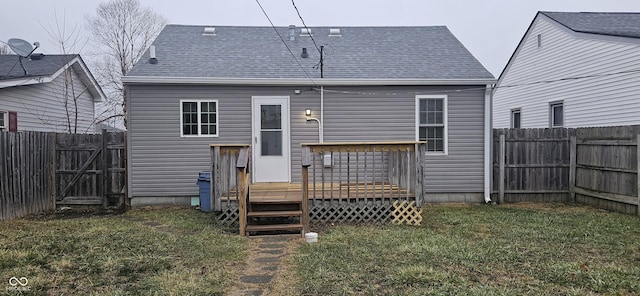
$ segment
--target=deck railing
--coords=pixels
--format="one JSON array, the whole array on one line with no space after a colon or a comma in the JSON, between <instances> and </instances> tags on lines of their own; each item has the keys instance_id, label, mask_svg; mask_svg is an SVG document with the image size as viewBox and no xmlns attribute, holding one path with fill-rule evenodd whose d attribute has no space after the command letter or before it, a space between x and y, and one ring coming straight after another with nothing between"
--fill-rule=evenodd
<instances>
[{"instance_id":1,"label":"deck railing","mask_svg":"<svg viewBox=\"0 0 640 296\"><path fill-rule=\"evenodd\" d=\"M424 164L426 148L426 144L422 142L366 142L364 143L330 143L302 144L302 180L303 202L303 207L307 212L302 212L308 221L309 209L310 205L330 203L335 204L388 205L397 200L414 200L419 207L423 204L423 196Z\"/></svg>"},{"instance_id":2,"label":"deck railing","mask_svg":"<svg viewBox=\"0 0 640 296\"><path fill-rule=\"evenodd\" d=\"M211 154L211 195L212 209L217 212L223 211L223 205L228 208L235 206L235 202L239 200L241 186L236 185L244 185L248 186L249 182L242 183L248 174L248 164L250 153L250 144L210 144ZM243 176L239 174L241 162L239 161L243 161L243 168L247 174Z\"/></svg>"}]
</instances>

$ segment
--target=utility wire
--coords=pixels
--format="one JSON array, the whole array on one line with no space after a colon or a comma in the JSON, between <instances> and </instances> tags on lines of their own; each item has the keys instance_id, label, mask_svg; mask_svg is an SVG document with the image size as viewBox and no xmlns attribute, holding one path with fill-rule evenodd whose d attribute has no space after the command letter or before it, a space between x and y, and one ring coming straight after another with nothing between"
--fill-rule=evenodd
<instances>
[{"instance_id":1,"label":"utility wire","mask_svg":"<svg viewBox=\"0 0 640 296\"><path fill-rule=\"evenodd\" d=\"M305 22L300 13L294 1L295 0L292 0L293 7L294 7L304 27L307 31L309 33L309 37L310 37L315 47L320 54L321 50L317 44Z\"/></svg>"},{"instance_id":2,"label":"utility wire","mask_svg":"<svg viewBox=\"0 0 640 296\"><path fill-rule=\"evenodd\" d=\"M510 88L535 85L577 80L593 78L599 78L619 75L640 73L640 69L632 69L623 71L607 73L601 73L579 76L559 78L560 79L539 81L526 83L498 86L494 86L487 88L494 90L504 88ZM454 89L431 91L409 92L361 92L337 90L324 88L324 92L335 93L365 95L387 95L410 94L438 94L456 92L461 92L485 90L488 89L485 87L477 87L473 88ZM315 90L319 90L319 88L315 88Z\"/></svg>"},{"instance_id":3,"label":"utility wire","mask_svg":"<svg viewBox=\"0 0 640 296\"><path fill-rule=\"evenodd\" d=\"M259 6L263 13L270 23L272 27L279 37L282 42L286 47L290 53L293 58L301 69L313 84L313 85L317 87L317 85L313 79L310 75L304 68L284 39L275 26L259 1L260 0L256 0L256 2Z\"/></svg>"}]
</instances>

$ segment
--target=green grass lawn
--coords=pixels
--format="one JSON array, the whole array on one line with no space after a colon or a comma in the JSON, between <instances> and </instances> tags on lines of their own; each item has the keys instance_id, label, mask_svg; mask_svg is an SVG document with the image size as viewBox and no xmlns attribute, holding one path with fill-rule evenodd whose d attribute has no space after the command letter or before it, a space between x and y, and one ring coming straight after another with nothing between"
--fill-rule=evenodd
<instances>
[{"instance_id":1,"label":"green grass lawn","mask_svg":"<svg viewBox=\"0 0 640 296\"><path fill-rule=\"evenodd\" d=\"M535 205L488 206L482 205L430 205L425 208L423 226L386 226L382 227L344 226L330 228L320 234L319 242L302 246L291 262L297 275L296 293L311 295L335 295L352 294L385 295L584 295L592 294L629 295L640 293L640 218L597 210L592 208L557 204Z\"/></svg>"},{"instance_id":2,"label":"green grass lawn","mask_svg":"<svg viewBox=\"0 0 640 296\"><path fill-rule=\"evenodd\" d=\"M214 225L213 216L188 208L166 208L162 209L135 209L124 214L62 219L46 217L0 222L0 294L19 294L20 291L11 290L7 280L12 277L26 277L28 281L29 295L221 295L236 280L236 264L244 260L248 242L236 234L227 234Z\"/></svg>"}]
</instances>

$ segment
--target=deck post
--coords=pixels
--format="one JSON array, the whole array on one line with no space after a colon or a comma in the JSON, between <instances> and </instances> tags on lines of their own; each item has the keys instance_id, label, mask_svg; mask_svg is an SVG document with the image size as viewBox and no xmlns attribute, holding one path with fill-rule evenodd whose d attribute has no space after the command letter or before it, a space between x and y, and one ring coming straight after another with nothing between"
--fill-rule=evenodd
<instances>
[{"instance_id":1,"label":"deck post","mask_svg":"<svg viewBox=\"0 0 640 296\"><path fill-rule=\"evenodd\" d=\"M212 154L211 157L212 163L210 181L210 195L210 201L213 202L213 211L218 212L222 210L221 201L220 173L221 151L221 146L214 146L211 150Z\"/></svg>"},{"instance_id":2,"label":"deck post","mask_svg":"<svg viewBox=\"0 0 640 296\"><path fill-rule=\"evenodd\" d=\"M302 176L301 180L302 192L302 205L301 203L302 211L302 218L301 216L303 227L303 234L309 232L309 202L308 189L309 185L308 174L308 169L311 164L311 153L309 147L302 147Z\"/></svg>"},{"instance_id":3,"label":"deck post","mask_svg":"<svg viewBox=\"0 0 640 296\"><path fill-rule=\"evenodd\" d=\"M414 187L415 193L416 204L419 208L424 205L424 176L426 148L426 143L417 143L415 148L416 154L415 152L416 157L415 166L415 177L414 181L416 182Z\"/></svg>"},{"instance_id":4,"label":"deck post","mask_svg":"<svg viewBox=\"0 0 640 296\"><path fill-rule=\"evenodd\" d=\"M238 182L237 186L239 189L238 204L239 202L239 232L241 236L246 236L247 216L247 202L249 191L249 183L250 177L248 169L248 162L250 155L250 147L246 147L241 149L237 159L236 169L237 174L236 174Z\"/></svg>"}]
</instances>

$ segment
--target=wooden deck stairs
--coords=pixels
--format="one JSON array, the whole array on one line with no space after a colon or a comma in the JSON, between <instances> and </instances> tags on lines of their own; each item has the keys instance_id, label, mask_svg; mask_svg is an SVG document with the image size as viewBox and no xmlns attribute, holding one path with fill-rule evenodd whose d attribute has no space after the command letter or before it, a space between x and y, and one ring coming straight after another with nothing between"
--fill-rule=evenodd
<instances>
[{"instance_id":1,"label":"wooden deck stairs","mask_svg":"<svg viewBox=\"0 0 640 296\"><path fill-rule=\"evenodd\" d=\"M303 216L302 199L298 196L293 196L289 195L288 184L269 183L265 184L257 184L251 185L247 209L247 222L245 230L247 235L281 234L286 233L299 233L303 232L302 214Z\"/></svg>"}]
</instances>

